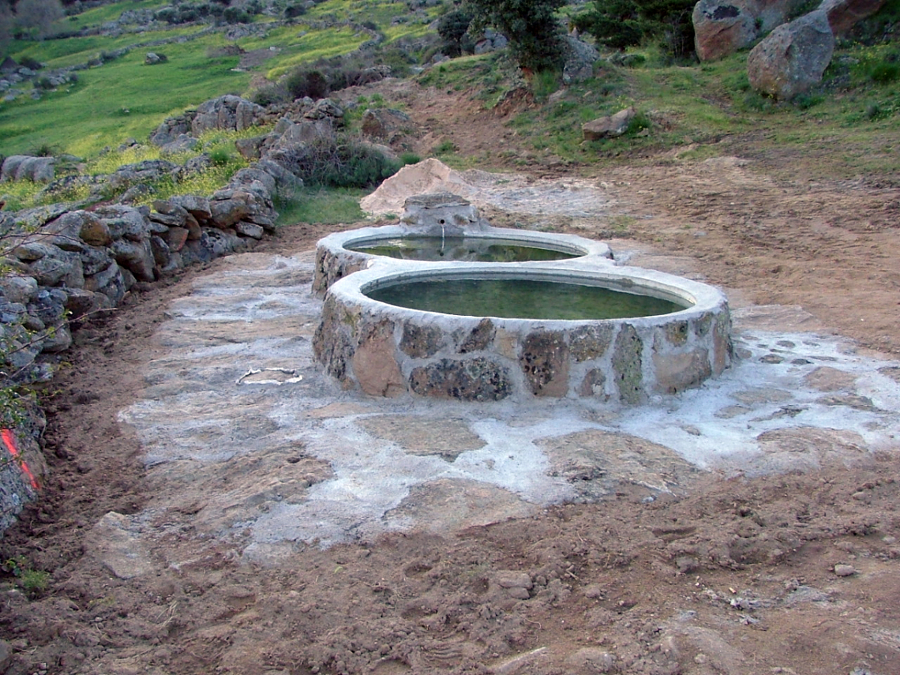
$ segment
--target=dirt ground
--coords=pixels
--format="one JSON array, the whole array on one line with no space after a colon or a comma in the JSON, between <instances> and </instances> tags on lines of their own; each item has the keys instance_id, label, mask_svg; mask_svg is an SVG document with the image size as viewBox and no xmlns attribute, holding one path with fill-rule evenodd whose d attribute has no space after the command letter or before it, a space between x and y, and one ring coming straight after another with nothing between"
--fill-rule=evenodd
<instances>
[{"instance_id":1,"label":"dirt ground","mask_svg":"<svg viewBox=\"0 0 900 675\"><path fill-rule=\"evenodd\" d=\"M65 367L46 395L46 445L52 470L41 499L0 542L3 560L23 554L34 568L51 572L50 589L33 599L16 590L3 591L0 629L9 649L7 673L171 674L206 673L488 673L548 675L555 673L709 674L818 673L887 675L900 672L900 569L899 456L872 452L850 468L840 461L807 473L751 477L703 474L686 494L646 501L643 492L628 484L599 504L557 505L534 517L510 520L441 536L419 532L389 534L370 542L300 550L277 566L247 564L230 543L197 535L190 526L190 508L171 516L183 526L168 529L152 572L121 579L90 555L96 523L107 513L138 514L150 498L139 441L116 417L144 386L140 367L160 350L151 339L172 300L190 292L190 279L217 271L214 263L133 293L128 303L103 323L82 328ZM870 176L853 181L808 180L803 156L761 156L750 137L722 140L721 158L693 163L671 155L611 169L578 169L578 176L595 179L616 199L612 216L601 222L567 219L521 225L549 226L599 238L626 237L690 262L709 282L724 287L735 304L798 306L815 317L821 329L855 339L866 349L895 357L900 351L900 191L892 181ZM447 137L471 155L517 147L502 114L482 111L462 95L403 88L384 87L386 98L400 97L423 130L419 151ZM256 250L286 253L310 249L332 227L294 226ZM575 170L538 158L525 171L536 178ZM494 225L516 220L497 212Z\"/></svg>"}]
</instances>

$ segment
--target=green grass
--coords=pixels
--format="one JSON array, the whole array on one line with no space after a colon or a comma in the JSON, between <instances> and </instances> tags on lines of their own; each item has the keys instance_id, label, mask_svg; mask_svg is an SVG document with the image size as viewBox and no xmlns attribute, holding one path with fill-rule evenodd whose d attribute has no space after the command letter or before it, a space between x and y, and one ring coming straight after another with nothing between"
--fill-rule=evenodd
<instances>
[{"instance_id":1,"label":"green grass","mask_svg":"<svg viewBox=\"0 0 900 675\"><path fill-rule=\"evenodd\" d=\"M124 11L147 9L158 9L171 4L166 0L120 0L119 2L104 5L84 11L77 15L70 17L66 17L58 21L55 26L55 31L72 31L87 27L95 26L118 19Z\"/></svg>"},{"instance_id":2,"label":"green grass","mask_svg":"<svg viewBox=\"0 0 900 675\"><path fill-rule=\"evenodd\" d=\"M0 104L0 149L4 154L23 153L43 143L80 156L92 155L105 146L115 146L129 136L142 141L166 117L225 93L240 93L248 87L250 74L233 72L239 57L208 58L206 49L225 45L221 35L212 35L186 43L167 45L164 51L169 60L166 64L151 66L143 65L144 50L136 50L119 59L79 73L79 82L67 90L50 93L38 102L22 96L16 102Z\"/></svg>"},{"instance_id":3,"label":"green grass","mask_svg":"<svg viewBox=\"0 0 900 675\"><path fill-rule=\"evenodd\" d=\"M10 52L13 58L18 60L24 57L31 57L43 63L49 68L63 68L85 63L105 51L108 52L158 39L178 37L198 33L200 29L194 26L162 31L156 31L139 34L127 34L116 37L90 36L69 38L62 40L47 40L39 42L16 40L11 43ZM163 51L167 50L168 44L153 49ZM141 54L151 50L146 48Z\"/></svg>"},{"instance_id":4,"label":"green grass","mask_svg":"<svg viewBox=\"0 0 900 675\"><path fill-rule=\"evenodd\" d=\"M356 31L349 27L336 27L318 31L310 31L303 34L305 30L294 26L287 26L273 29L265 39L249 40L242 44L246 50L277 46L278 51L275 56L266 63L267 68L266 77L273 82L296 66L311 62L321 58L329 58L353 51L369 38L365 33Z\"/></svg>"},{"instance_id":5,"label":"green grass","mask_svg":"<svg viewBox=\"0 0 900 675\"><path fill-rule=\"evenodd\" d=\"M278 224L285 227L300 223L328 224L353 223L365 220L365 215L359 205L360 199L370 192L370 190L345 188L337 189L316 189L304 188L297 192L291 200L280 201L275 204L279 214Z\"/></svg>"},{"instance_id":6,"label":"green grass","mask_svg":"<svg viewBox=\"0 0 900 675\"><path fill-rule=\"evenodd\" d=\"M249 165L237 152L234 144L237 139L265 133L267 127L256 127L238 132L217 130L210 130L200 136L198 148L181 154L162 157L159 148L151 145L143 145L105 152L85 161L81 174L91 176L112 174L122 166L162 158L177 164L183 164L191 158L207 152L214 164L205 171L191 176L177 183L167 179L150 186L153 190L136 204L149 203L155 199L166 199L174 195L190 194L208 196L226 184L234 172ZM38 194L46 185L25 180L0 183L0 198L6 200L8 210L18 210L58 201L76 201L86 199L90 193L90 186L79 186L62 195L56 194L52 198Z\"/></svg>"}]
</instances>

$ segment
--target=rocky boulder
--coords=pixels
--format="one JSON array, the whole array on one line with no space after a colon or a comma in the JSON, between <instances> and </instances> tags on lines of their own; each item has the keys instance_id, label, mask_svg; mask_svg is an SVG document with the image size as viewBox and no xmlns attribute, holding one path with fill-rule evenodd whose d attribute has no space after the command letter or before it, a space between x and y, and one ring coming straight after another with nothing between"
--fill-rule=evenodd
<instances>
[{"instance_id":1,"label":"rocky boulder","mask_svg":"<svg viewBox=\"0 0 900 675\"><path fill-rule=\"evenodd\" d=\"M834 35L839 36L846 34L857 22L878 12L884 4L884 0L824 0L819 8L827 13L829 23Z\"/></svg>"},{"instance_id":2,"label":"rocky boulder","mask_svg":"<svg viewBox=\"0 0 900 675\"><path fill-rule=\"evenodd\" d=\"M700 0L694 7L692 17L695 33L695 47L699 60L706 61L718 59L750 46L758 37L787 22L804 5L804 0Z\"/></svg>"},{"instance_id":3,"label":"rocky boulder","mask_svg":"<svg viewBox=\"0 0 900 675\"><path fill-rule=\"evenodd\" d=\"M753 12L757 20L757 25L759 29L759 35L764 35L778 26L788 22L799 14L807 0L756 0Z\"/></svg>"},{"instance_id":4,"label":"rocky boulder","mask_svg":"<svg viewBox=\"0 0 900 675\"><path fill-rule=\"evenodd\" d=\"M626 132L630 123L636 115L635 109L630 107L616 113L615 115L603 117L584 124L582 127L583 137L585 141L596 141L604 138L621 136Z\"/></svg>"},{"instance_id":5,"label":"rocky boulder","mask_svg":"<svg viewBox=\"0 0 900 675\"><path fill-rule=\"evenodd\" d=\"M563 72L563 82L567 84L583 81L592 77L594 64L600 57L599 52L592 46L571 35L565 35L564 40L564 52L565 58Z\"/></svg>"},{"instance_id":6,"label":"rocky boulder","mask_svg":"<svg viewBox=\"0 0 900 675\"><path fill-rule=\"evenodd\" d=\"M186 115L177 116L165 119L149 137L150 142L158 146L164 146L172 142L177 140L180 136L189 134L191 130L191 124L193 117Z\"/></svg>"},{"instance_id":7,"label":"rocky boulder","mask_svg":"<svg viewBox=\"0 0 900 675\"><path fill-rule=\"evenodd\" d=\"M481 39L477 41L474 48L475 54L483 54L492 51L502 49L508 46L508 39L503 35L491 29L486 29Z\"/></svg>"},{"instance_id":8,"label":"rocky boulder","mask_svg":"<svg viewBox=\"0 0 900 675\"><path fill-rule=\"evenodd\" d=\"M45 183L52 181L54 177L54 167L57 159L50 157L36 157L21 155L13 155L6 158L0 169L0 181L12 181L27 180Z\"/></svg>"},{"instance_id":9,"label":"rocky boulder","mask_svg":"<svg viewBox=\"0 0 900 675\"><path fill-rule=\"evenodd\" d=\"M749 53L747 65L750 84L758 92L784 100L789 100L806 91L819 82L833 55L835 39L830 27L827 12L818 10L778 27Z\"/></svg>"},{"instance_id":10,"label":"rocky boulder","mask_svg":"<svg viewBox=\"0 0 900 675\"><path fill-rule=\"evenodd\" d=\"M376 109L366 109L362 118L362 132L363 136L390 142L399 136L410 131L414 128L414 124L408 114L395 109L380 108Z\"/></svg>"},{"instance_id":11,"label":"rocky boulder","mask_svg":"<svg viewBox=\"0 0 900 675\"><path fill-rule=\"evenodd\" d=\"M719 59L749 46L757 38L758 32L756 22L755 3L738 0L731 2L724 0L700 0L694 7L692 17L695 34L695 47L698 58L702 61Z\"/></svg>"},{"instance_id":12,"label":"rocky boulder","mask_svg":"<svg viewBox=\"0 0 900 675\"><path fill-rule=\"evenodd\" d=\"M212 129L239 131L255 126L259 120L263 118L266 112L265 108L245 99L232 95L227 95L204 102L199 106L191 123L191 132L194 137L198 136L204 131Z\"/></svg>"}]
</instances>

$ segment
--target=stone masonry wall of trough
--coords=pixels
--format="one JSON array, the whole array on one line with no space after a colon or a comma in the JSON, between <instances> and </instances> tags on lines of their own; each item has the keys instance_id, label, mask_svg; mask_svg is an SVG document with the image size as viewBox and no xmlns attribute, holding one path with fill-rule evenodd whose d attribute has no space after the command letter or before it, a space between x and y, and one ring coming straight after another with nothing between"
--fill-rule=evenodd
<instances>
[{"instance_id":1,"label":"stone masonry wall of trough","mask_svg":"<svg viewBox=\"0 0 900 675\"><path fill-rule=\"evenodd\" d=\"M314 339L314 352L329 374L338 379L344 388L360 390L368 395L393 397L407 394L470 401L482 401L544 397L591 397L627 404L639 404L653 396L678 393L722 372L731 362L730 316L725 296L711 286L648 270L572 261L540 264L432 263L382 261L334 284L326 294L322 318ZM550 321L454 316L395 307L369 299L364 291L380 283L448 276L513 276L517 275L563 282L601 283L616 289L646 292L685 300L691 307L669 315L600 321Z\"/></svg>"}]
</instances>

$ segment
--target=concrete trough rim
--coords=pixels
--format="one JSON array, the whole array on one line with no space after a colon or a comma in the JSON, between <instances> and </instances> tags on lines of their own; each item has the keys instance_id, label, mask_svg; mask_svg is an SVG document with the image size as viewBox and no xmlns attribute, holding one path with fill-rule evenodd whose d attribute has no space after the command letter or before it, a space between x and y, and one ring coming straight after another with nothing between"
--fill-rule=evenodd
<instances>
[{"instance_id":1,"label":"concrete trough rim","mask_svg":"<svg viewBox=\"0 0 900 675\"><path fill-rule=\"evenodd\" d=\"M728 305L724 293L709 285L657 271L627 266L593 265L582 259L539 263L492 263L403 261L384 259L373 263L368 269L359 271L334 283L327 292L341 299L397 319L412 320L445 320L448 316L458 321L489 319L497 325L512 330L534 327L563 329L596 324L624 324L651 326L667 324L673 321L688 320L721 310ZM634 293L636 288L651 291L643 294L690 305L681 310L660 315L609 319L581 319L575 320L504 318L488 316L460 315L405 308L372 299L366 293L381 287L415 280L472 278L474 276L486 279L526 279L599 286L618 291Z\"/></svg>"},{"instance_id":2,"label":"concrete trough rim","mask_svg":"<svg viewBox=\"0 0 900 675\"><path fill-rule=\"evenodd\" d=\"M457 232L447 233L447 237L488 240L493 239L541 248L578 256L568 261L590 258L597 262L613 265L611 250L607 244L575 235L503 228L486 227L482 229L468 229L461 233ZM319 240L316 247L331 250L341 250L373 260L392 260L391 258L354 250L350 246L390 239L413 237L440 236L400 224L376 227L368 227L333 233ZM544 261L534 261L525 263L515 263L497 262L490 264L507 265L520 264L539 265ZM434 266L441 262L428 262Z\"/></svg>"}]
</instances>

